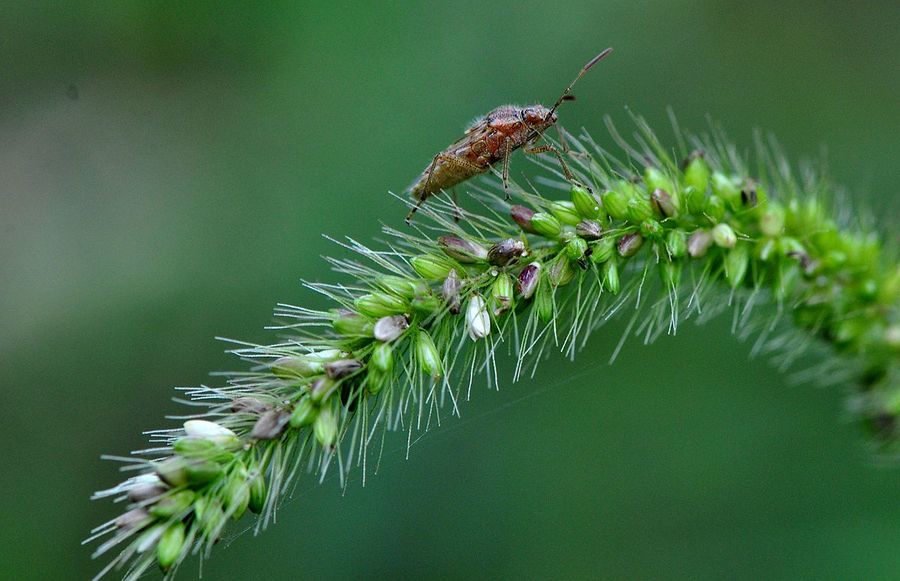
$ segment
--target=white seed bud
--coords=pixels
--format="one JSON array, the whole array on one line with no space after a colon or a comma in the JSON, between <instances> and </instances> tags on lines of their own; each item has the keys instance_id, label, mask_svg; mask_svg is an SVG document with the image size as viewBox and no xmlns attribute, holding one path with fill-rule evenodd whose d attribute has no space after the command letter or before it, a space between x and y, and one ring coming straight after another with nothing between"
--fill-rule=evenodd
<instances>
[{"instance_id":1,"label":"white seed bud","mask_svg":"<svg viewBox=\"0 0 900 581\"><path fill-rule=\"evenodd\" d=\"M197 438L209 440L222 445L228 444L236 440L237 436L233 431L216 423L204 420L189 420L184 423L184 429L187 436Z\"/></svg>"},{"instance_id":2,"label":"white seed bud","mask_svg":"<svg viewBox=\"0 0 900 581\"><path fill-rule=\"evenodd\" d=\"M469 336L473 340L483 338L490 334L491 327L490 318L484 299L478 294L473 294L469 300L466 315Z\"/></svg>"}]
</instances>

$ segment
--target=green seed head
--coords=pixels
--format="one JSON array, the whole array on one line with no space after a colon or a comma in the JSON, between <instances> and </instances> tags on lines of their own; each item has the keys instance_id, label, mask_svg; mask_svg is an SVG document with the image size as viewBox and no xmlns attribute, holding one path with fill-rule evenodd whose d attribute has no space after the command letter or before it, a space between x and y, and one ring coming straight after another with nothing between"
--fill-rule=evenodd
<instances>
[{"instance_id":1,"label":"green seed head","mask_svg":"<svg viewBox=\"0 0 900 581\"><path fill-rule=\"evenodd\" d=\"M491 295L492 311L495 316L499 316L509 310L513 306L514 286L514 280L512 276L507 273L500 273L495 280L491 287Z\"/></svg>"},{"instance_id":2,"label":"green seed head","mask_svg":"<svg viewBox=\"0 0 900 581\"><path fill-rule=\"evenodd\" d=\"M321 446L328 448L332 447L336 443L339 427L337 418L330 406L321 409L313 425L314 436Z\"/></svg>"},{"instance_id":3,"label":"green seed head","mask_svg":"<svg viewBox=\"0 0 900 581\"><path fill-rule=\"evenodd\" d=\"M534 308L540 320L545 323L549 323L553 318L554 310L553 291L551 286L544 276L542 276L535 294Z\"/></svg>"},{"instance_id":4,"label":"green seed head","mask_svg":"<svg viewBox=\"0 0 900 581\"><path fill-rule=\"evenodd\" d=\"M731 208L736 208L740 207L742 203L741 198L739 181L720 172L714 172L711 177L712 190L714 194L726 202Z\"/></svg>"},{"instance_id":5,"label":"green seed head","mask_svg":"<svg viewBox=\"0 0 900 581\"><path fill-rule=\"evenodd\" d=\"M644 176L643 177L649 191L651 191L658 189L664 190L667 192L674 192L675 190L674 185L670 178L664 173L655 167L647 167L644 172Z\"/></svg>"},{"instance_id":6,"label":"green seed head","mask_svg":"<svg viewBox=\"0 0 900 581\"><path fill-rule=\"evenodd\" d=\"M605 192L602 197L602 204L609 216L617 220L622 220L626 218L628 214L628 207L629 197L620 189ZM628 184L628 188L632 188L631 184Z\"/></svg>"},{"instance_id":7,"label":"green seed head","mask_svg":"<svg viewBox=\"0 0 900 581\"><path fill-rule=\"evenodd\" d=\"M185 524L179 521L171 524L163 533L160 538L157 548L157 560L160 567L165 571L171 568L177 561L182 551L185 541Z\"/></svg>"},{"instance_id":8,"label":"green seed head","mask_svg":"<svg viewBox=\"0 0 900 581\"><path fill-rule=\"evenodd\" d=\"M304 397L295 406L290 417L289 423L292 428L299 428L313 423L318 412L316 404L308 397Z\"/></svg>"},{"instance_id":9,"label":"green seed head","mask_svg":"<svg viewBox=\"0 0 900 581\"><path fill-rule=\"evenodd\" d=\"M193 503L196 494L191 490L183 490L164 497L149 508L149 513L153 516L159 519L167 519L183 515Z\"/></svg>"},{"instance_id":10,"label":"green seed head","mask_svg":"<svg viewBox=\"0 0 900 581\"><path fill-rule=\"evenodd\" d=\"M574 237L566 244L565 248L566 256L572 261L577 261L582 259L588 247L587 242L582 238L578 237Z\"/></svg>"},{"instance_id":11,"label":"green seed head","mask_svg":"<svg viewBox=\"0 0 900 581\"><path fill-rule=\"evenodd\" d=\"M620 291L620 281L616 258L612 257L609 261L604 262L601 268L601 278L604 288L613 294L618 294Z\"/></svg>"},{"instance_id":12,"label":"green seed head","mask_svg":"<svg viewBox=\"0 0 900 581\"><path fill-rule=\"evenodd\" d=\"M393 347L387 343L381 343L375 347L371 356L370 363L378 370L385 373L390 372L393 366Z\"/></svg>"},{"instance_id":13,"label":"green seed head","mask_svg":"<svg viewBox=\"0 0 900 581\"><path fill-rule=\"evenodd\" d=\"M573 203L565 201L559 201L551 203L550 207L551 213L563 224L574 226L581 220L579 213L577 212Z\"/></svg>"},{"instance_id":14,"label":"green seed head","mask_svg":"<svg viewBox=\"0 0 900 581\"><path fill-rule=\"evenodd\" d=\"M451 258L463 263L477 263L485 261L488 256L488 250L482 246L474 242L459 237L451 236L442 236L438 238L438 243L441 249Z\"/></svg>"},{"instance_id":15,"label":"green seed head","mask_svg":"<svg viewBox=\"0 0 900 581\"><path fill-rule=\"evenodd\" d=\"M769 204L765 212L760 215L759 222L760 231L766 236L771 237L775 237L781 235L784 229L784 210L779 204Z\"/></svg>"},{"instance_id":16,"label":"green seed head","mask_svg":"<svg viewBox=\"0 0 900 581\"><path fill-rule=\"evenodd\" d=\"M701 193L705 193L710 181L711 171L705 159L700 155L692 157L685 168L684 173L684 182L686 186L692 187L697 191Z\"/></svg>"},{"instance_id":17,"label":"green seed head","mask_svg":"<svg viewBox=\"0 0 900 581\"><path fill-rule=\"evenodd\" d=\"M443 371L443 367L440 355L430 335L425 330L419 330L416 340L416 353L419 364L424 372L436 379L442 375Z\"/></svg>"},{"instance_id":18,"label":"green seed head","mask_svg":"<svg viewBox=\"0 0 900 581\"><path fill-rule=\"evenodd\" d=\"M532 218L532 225L536 233L547 238L556 239L562 234L562 227L560 221L553 215L545 213L535 213Z\"/></svg>"},{"instance_id":19,"label":"green seed head","mask_svg":"<svg viewBox=\"0 0 900 581\"><path fill-rule=\"evenodd\" d=\"M744 243L733 247L727 254L725 258L725 273L726 279L733 289L739 286L744 280L748 269L749 261L749 248L748 244Z\"/></svg>"},{"instance_id":20,"label":"green seed head","mask_svg":"<svg viewBox=\"0 0 900 581\"><path fill-rule=\"evenodd\" d=\"M334 330L343 335L349 337L360 337L371 336L373 328L373 324L370 319L353 311L345 309L337 309L334 313L335 316L332 323Z\"/></svg>"},{"instance_id":21,"label":"green seed head","mask_svg":"<svg viewBox=\"0 0 900 581\"><path fill-rule=\"evenodd\" d=\"M651 219L641 222L640 229L641 234L644 238L655 239L660 239L664 231L662 226L658 221Z\"/></svg>"},{"instance_id":22,"label":"green seed head","mask_svg":"<svg viewBox=\"0 0 900 581\"><path fill-rule=\"evenodd\" d=\"M404 313L408 307L407 303L402 298L382 292L374 292L374 293L363 295L357 298L354 303L357 311L367 316L375 319L391 315Z\"/></svg>"},{"instance_id":23,"label":"green seed head","mask_svg":"<svg viewBox=\"0 0 900 581\"><path fill-rule=\"evenodd\" d=\"M724 218L726 207L725 209L725 204L721 198L715 195L705 198L705 204L703 212L712 222L719 222Z\"/></svg>"},{"instance_id":24,"label":"green seed head","mask_svg":"<svg viewBox=\"0 0 900 581\"><path fill-rule=\"evenodd\" d=\"M687 252L687 235L682 229L673 229L666 235L666 249L669 256L676 259L684 256Z\"/></svg>"},{"instance_id":25,"label":"green seed head","mask_svg":"<svg viewBox=\"0 0 900 581\"><path fill-rule=\"evenodd\" d=\"M602 226L597 220L584 219L576 225L576 234L580 237L586 240L591 241L600 239L602 235Z\"/></svg>"},{"instance_id":26,"label":"green seed head","mask_svg":"<svg viewBox=\"0 0 900 581\"><path fill-rule=\"evenodd\" d=\"M734 248L737 241L736 235L733 229L727 223L718 223L712 230L712 239L715 244L723 248Z\"/></svg>"},{"instance_id":27,"label":"green seed head","mask_svg":"<svg viewBox=\"0 0 900 581\"><path fill-rule=\"evenodd\" d=\"M250 483L250 491L248 507L253 513L260 514L264 509L267 497L267 488L265 479L263 474L257 473L252 476Z\"/></svg>"},{"instance_id":28,"label":"green seed head","mask_svg":"<svg viewBox=\"0 0 900 581\"><path fill-rule=\"evenodd\" d=\"M421 255L411 259L411 265L417 274L427 280L443 280L454 267L453 263L442 257L431 255Z\"/></svg>"},{"instance_id":29,"label":"green seed head","mask_svg":"<svg viewBox=\"0 0 900 581\"><path fill-rule=\"evenodd\" d=\"M598 196L585 187L580 185L574 185L571 191L571 199L576 211L582 218L590 220L598 220L602 219L603 207L599 196Z\"/></svg>"},{"instance_id":30,"label":"green seed head","mask_svg":"<svg viewBox=\"0 0 900 581\"><path fill-rule=\"evenodd\" d=\"M638 224L653 217L654 213L650 200L646 197L642 196L637 196L628 201L627 214L628 220L633 223Z\"/></svg>"},{"instance_id":31,"label":"green seed head","mask_svg":"<svg viewBox=\"0 0 900 581\"><path fill-rule=\"evenodd\" d=\"M615 242L610 236L602 239L592 246L591 261L598 265L609 260L613 255L615 251Z\"/></svg>"},{"instance_id":32,"label":"green seed head","mask_svg":"<svg viewBox=\"0 0 900 581\"><path fill-rule=\"evenodd\" d=\"M245 512L250 502L250 485L247 470L242 466L232 471L229 476L224 489L222 497L226 510L231 513L232 520L238 520Z\"/></svg>"},{"instance_id":33,"label":"green seed head","mask_svg":"<svg viewBox=\"0 0 900 581\"><path fill-rule=\"evenodd\" d=\"M223 472L222 466L217 462L210 460L202 461L194 460L186 463L184 468L186 476L187 483L192 486L198 487L219 478Z\"/></svg>"}]
</instances>

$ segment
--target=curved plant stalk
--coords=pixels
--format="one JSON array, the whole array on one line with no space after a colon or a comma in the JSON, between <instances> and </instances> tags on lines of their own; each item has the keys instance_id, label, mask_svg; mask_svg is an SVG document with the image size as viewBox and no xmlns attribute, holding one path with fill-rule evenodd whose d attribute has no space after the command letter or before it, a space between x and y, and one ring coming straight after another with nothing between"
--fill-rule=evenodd
<instances>
[{"instance_id":1,"label":"curved plant stalk","mask_svg":"<svg viewBox=\"0 0 900 581\"><path fill-rule=\"evenodd\" d=\"M122 502L125 513L94 530L92 539L107 535L95 554L115 553L100 575L124 566L125 578L135 578L156 563L170 576L190 553L207 556L230 520L240 519L248 509L258 515L257 532L272 520L280 500L302 473L337 470L342 480L357 465L364 472L379 456L383 430L423 431L468 400L477 375L485 376L489 385L500 385L494 356L508 352L516 361L514 380L530 372L551 347L573 356L590 334L615 315L629 316L626 335L649 340L674 331L685 317L709 317L730 308L738 334L755 336L754 352L773 352L784 366L810 355L809 346L827 347L831 352L819 374L855 388L852 405L880 452L896 452L899 443L900 276L894 240L886 256L876 231L843 215L840 221L829 206L830 185L808 172L799 181L774 148L760 147L754 169L720 138L686 138L677 156L664 148L640 120L634 146L609 129L622 150L618 157L600 148L587 135L571 140L570 164L582 186L567 184L553 165L546 165L539 189L513 188L513 206L495 191L477 191L478 210L465 211L437 197L425 206L413 229L383 229L392 242L376 250L349 238L341 244L351 256L329 261L352 280L339 284L305 284L334 303L329 311L280 304L276 311L283 339L273 345L242 345L233 352L252 365L249 371L231 373L224 388L197 387L186 391L204 413L188 416L183 428L151 431L152 447L123 460L130 476L114 488L95 494ZM762 303L775 303L768 316L750 315Z\"/></svg>"}]
</instances>

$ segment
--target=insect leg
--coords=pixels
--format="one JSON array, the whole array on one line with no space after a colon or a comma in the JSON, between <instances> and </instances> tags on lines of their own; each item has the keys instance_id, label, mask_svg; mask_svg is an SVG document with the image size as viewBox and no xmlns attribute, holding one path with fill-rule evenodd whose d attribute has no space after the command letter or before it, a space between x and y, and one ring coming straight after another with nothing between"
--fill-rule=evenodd
<instances>
[{"instance_id":1,"label":"insect leg","mask_svg":"<svg viewBox=\"0 0 900 581\"><path fill-rule=\"evenodd\" d=\"M511 150L510 141L511 140L507 139L504 142L504 152L502 174L502 183L506 201L511 199L510 195L508 191L509 187L509 159Z\"/></svg>"},{"instance_id":2,"label":"insect leg","mask_svg":"<svg viewBox=\"0 0 900 581\"><path fill-rule=\"evenodd\" d=\"M538 154L548 152L553 153L556 157L560 164L564 174L567 180L572 182L577 181L565 162L560 151L553 146L548 144L544 144L530 149L526 149L524 153L531 154Z\"/></svg>"}]
</instances>

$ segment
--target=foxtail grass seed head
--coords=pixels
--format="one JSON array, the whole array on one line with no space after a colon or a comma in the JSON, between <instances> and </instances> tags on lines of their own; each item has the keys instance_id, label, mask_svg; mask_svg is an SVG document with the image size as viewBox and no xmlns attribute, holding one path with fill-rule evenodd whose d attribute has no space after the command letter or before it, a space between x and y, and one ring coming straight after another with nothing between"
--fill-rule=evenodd
<instances>
[{"instance_id":1,"label":"foxtail grass seed head","mask_svg":"<svg viewBox=\"0 0 900 581\"><path fill-rule=\"evenodd\" d=\"M628 220L634 224L638 224L653 217L654 213L650 200L646 197L642 196L637 196L628 201L627 212Z\"/></svg>"},{"instance_id":2,"label":"foxtail grass seed head","mask_svg":"<svg viewBox=\"0 0 900 581\"><path fill-rule=\"evenodd\" d=\"M439 378L443 373L443 366L439 352L428 332L420 329L417 336L416 345L416 355L420 366L424 372L434 378Z\"/></svg>"},{"instance_id":3,"label":"foxtail grass seed head","mask_svg":"<svg viewBox=\"0 0 900 581\"><path fill-rule=\"evenodd\" d=\"M230 473L223 491L223 504L230 513L233 520L238 520L243 515L250 503L250 489L247 471L242 466Z\"/></svg>"},{"instance_id":4,"label":"foxtail grass seed head","mask_svg":"<svg viewBox=\"0 0 900 581\"><path fill-rule=\"evenodd\" d=\"M500 316L511 308L513 304L514 285L512 276L507 273L499 273L491 287L491 295L492 311L495 316Z\"/></svg>"},{"instance_id":5,"label":"foxtail grass seed head","mask_svg":"<svg viewBox=\"0 0 900 581\"><path fill-rule=\"evenodd\" d=\"M619 256L624 258L633 256L636 254L643 244L643 239L641 235L636 233L630 233L624 235L617 240L617 249Z\"/></svg>"},{"instance_id":6,"label":"foxtail grass seed head","mask_svg":"<svg viewBox=\"0 0 900 581\"><path fill-rule=\"evenodd\" d=\"M488 251L488 262L494 266L503 267L516 262L519 258L525 254L525 244L520 240L508 238L493 245Z\"/></svg>"},{"instance_id":7,"label":"foxtail grass seed head","mask_svg":"<svg viewBox=\"0 0 900 581\"><path fill-rule=\"evenodd\" d=\"M667 175L655 167L650 166L645 169L643 179L649 191L660 190L664 190L668 192L674 192L674 184L668 175Z\"/></svg>"},{"instance_id":8,"label":"foxtail grass seed head","mask_svg":"<svg viewBox=\"0 0 900 581\"><path fill-rule=\"evenodd\" d=\"M705 193L709 184L711 174L709 166L702 155L692 155L684 170L684 181L685 185L693 188L698 192Z\"/></svg>"},{"instance_id":9,"label":"foxtail grass seed head","mask_svg":"<svg viewBox=\"0 0 900 581\"><path fill-rule=\"evenodd\" d=\"M258 514L262 513L268 496L268 492L265 479L262 474L257 474L252 477L250 481L248 507L251 512Z\"/></svg>"},{"instance_id":10,"label":"foxtail grass seed head","mask_svg":"<svg viewBox=\"0 0 900 581\"><path fill-rule=\"evenodd\" d=\"M334 316L332 323L334 330L343 335L348 336L366 337L371 335L373 327L371 319L353 311L348 309L338 309L333 312Z\"/></svg>"},{"instance_id":11,"label":"foxtail grass seed head","mask_svg":"<svg viewBox=\"0 0 900 581\"><path fill-rule=\"evenodd\" d=\"M784 228L784 211L782 207L778 205L770 204L764 213L759 217L759 226L760 230L765 236L772 237L780 236L783 232Z\"/></svg>"},{"instance_id":12,"label":"foxtail grass seed head","mask_svg":"<svg viewBox=\"0 0 900 581\"><path fill-rule=\"evenodd\" d=\"M183 423L185 432L189 437L208 440L212 442L224 445L231 444L237 440L236 434L231 430L216 423L204 420L189 420Z\"/></svg>"},{"instance_id":13,"label":"foxtail grass seed head","mask_svg":"<svg viewBox=\"0 0 900 581\"><path fill-rule=\"evenodd\" d=\"M542 276L535 294L534 307L536 313L541 321L548 324L553 319L554 311L553 289L545 277Z\"/></svg>"},{"instance_id":14,"label":"foxtail grass seed head","mask_svg":"<svg viewBox=\"0 0 900 581\"><path fill-rule=\"evenodd\" d=\"M271 440L280 436L287 426L290 418L290 414L283 410L272 410L263 414L254 425L250 434L250 438L256 440Z\"/></svg>"},{"instance_id":15,"label":"foxtail grass seed head","mask_svg":"<svg viewBox=\"0 0 900 581\"><path fill-rule=\"evenodd\" d=\"M450 257L462 263L478 263L486 260L488 256L488 251L482 246L471 241L455 236L442 236L438 238L438 243L441 249Z\"/></svg>"},{"instance_id":16,"label":"foxtail grass seed head","mask_svg":"<svg viewBox=\"0 0 900 581\"><path fill-rule=\"evenodd\" d=\"M315 380L310 386L309 395L313 402L318 403L324 401L334 393L339 386L338 381L330 377L325 377Z\"/></svg>"},{"instance_id":17,"label":"foxtail grass seed head","mask_svg":"<svg viewBox=\"0 0 900 581\"><path fill-rule=\"evenodd\" d=\"M726 255L725 262L725 271L726 279L732 288L736 288L743 282L747 272L749 264L749 246L745 243L736 246L729 251Z\"/></svg>"},{"instance_id":18,"label":"foxtail grass seed head","mask_svg":"<svg viewBox=\"0 0 900 581\"><path fill-rule=\"evenodd\" d=\"M363 362L357 359L339 359L326 364L325 368L325 372L328 377L335 380L341 379L353 375L363 368Z\"/></svg>"},{"instance_id":19,"label":"foxtail grass seed head","mask_svg":"<svg viewBox=\"0 0 900 581\"><path fill-rule=\"evenodd\" d=\"M583 258L588 248L587 242L582 238L578 237L574 237L566 244L565 248L566 256L573 261L578 261Z\"/></svg>"},{"instance_id":20,"label":"foxtail grass seed head","mask_svg":"<svg viewBox=\"0 0 900 581\"><path fill-rule=\"evenodd\" d=\"M519 226L525 232L534 234L539 233L535 229L532 223L532 219L535 214L535 211L527 207L519 205L514 205L510 207L510 214L512 218Z\"/></svg>"},{"instance_id":21,"label":"foxtail grass seed head","mask_svg":"<svg viewBox=\"0 0 900 581\"><path fill-rule=\"evenodd\" d=\"M668 232L666 239L666 249L670 258L675 259L683 257L687 252L687 235L682 229L673 229Z\"/></svg>"},{"instance_id":22,"label":"foxtail grass seed head","mask_svg":"<svg viewBox=\"0 0 900 581\"><path fill-rule=\"evenodd\" d=\"M271 405L254 397L238 397L231 401L231 411L236 414L247 413L255 415L258 415L271 409Z\"/></svg>"},{"instance_id":23,"label":"foxtail grass seed head","mask_svg":"<svg viewBox=\"0 0 900 581\"><path fill-rule=\"evenodd\" d=\"M657 221L653 219L647 219L640 224L640 235L646 239L659 240L661 239L665 231L663 226Z\"/></svg>"},{"instance_id":24,"label":"foxtail grass seed head","mask_svg":"<svg viewBox=\"0 0 900 581\"><path fill-rule=\"evenodd\" d=\"M553 215L545 213L535 213L532 217L531 221L534 232L549 239L558 239L562 232L562 226L559 220Z\"/></svg>"},{"instance_id":25,"label":"foxtail grass seed head","mask_svg":"<svg viewBox=\"0 0 900 581\"><path fill-rule=\"evenodd\" d=\"M319 444L327 449L331 448L336 442L339 430L338 419L331 407L323 407L320 411L314 422L313 427L314 435Z\"/></svg>"},{"instance_id":26,"label":"foxtail grass seed head","mask_svg":"<svg viewBox=\"0 0 900 581\"><path fill-rule=\"evenodd\" d=\"M550 209L551 213L563 224L571 226L575 226L581 219L572 202L563 201L552 202Z\"/></svg>"},{"instance_id":27,"label":"foxtail grass seed head","mask_svg":"<svg viewBox=\"0 0 900 581\"><path fill-rule=\"evenodd\" d=\"M689 236L687 243L687 250L689 255L694 258L699 258L705 256L713 241L712 235L708 230L698 229Z\"/></svg>"},{"instance_id":28,"label":"foxtail grass seed head","mask_svg":"<svg viewBox=\"0 0 900 581\"><path fill-rule=\"evenodd\" d=\"M622 191L626 186L624 182L621 182L619 190L611 190L604 193L602 197L602 202L603 206L610 217L616 220L622 220L626 218L628 214L628 207L629 197ZM629 183L626 187L631 188Z\"/></svg>"},{"instance_id":29,"label":"foxtail grass seed head","mask_svg":"<svg viewBox=\"0 0 900 581\"><path fill-rule=\"evenodd\" d=\"M159 519L166 519L183 515L193 503L195 496L195 492L191 490L182 490L166 496L149 508L150 514Z\"/></svg>"},{"instance_id":30,"label":"foxtail grass seed head","mask_svg":"<svg viewBox=\"0 0 900 581\"><path fill-rule=\"evenodd\" d=\"M409 321L407 316L403 315L394 315L381 318L375 323L373 333L376 340L384 342L390 342L399 338L409 326Z\"/></svg>"},{"instance_id":31,"label":"foxtail grass seed head","mask_svg":"<svg viewBox=\"0 0 900 581\"><path fill-rule=\"evenodd\" d=\"M289 425L293 428L298 428L312 424L318 412L317 407L311 398L304 398L298 402L291 414L289 421Z\"/></svg>"},{"instance_id":32,"label":"foxtail grass seed head","mask_svg":"<svg viewBox=\"0 0 900 581\"><path fill-rule=\"evenodd\" d=\"M420 276L427 280L441 280L447 277L450 271L454 269L454 264L445 258L432 255L417 256L411 259L411 265L414 271Z\"/></svg>"},{"instance_id":33,"label":"foxtail grass seed head","mask_svg":"<svg viewBox=\"0 0 900 581\"><path fill-rule=\"evenodd\" d=\"M712 192L732 208L737 208L741 204L739 183L736 179L721 172L714 172L711 177Z\"/></svg>"},{"instance_id":34,"label":"foxtail grass seed head","mask_svg":"<svg viewBox=\"0 0 900 581\"><path fill-rule=\"evenodd\" d=\"M157 560L159 565L163 571L167 571L174 565L181 555L185 542L185 525L181 522L174 522L165 529L160 538L157 548Z\"/></svg>"},{"instance_id":35,"label":"foxtail grass seed head","mask_svg":"<svg viewBox=\"0 0 900 581\"><path fill-rule=\"evenodd\" d=\"M480 206L458 222L449 203L425 205L414 228L384 228L390 242L371 249L349 234L341 247L353 256L330 259L345 280L307 283L328 305L318 308L279 304L276 315L279 336L271 344L237 343L234 354L250 363L250 369L229 374L223 386L187 388L193 406L183 431L174 423L150 432L152 444L141 452L122 482L96 495L123 501L120 516L100 527L109 535L96 552L113 554L107 571L121 570L132 581L157 562L170 577L190 553L205 558L217 541L236 532L231 523L249 511L259 515L257 530L273 520L281 500L303 482L302 471L352 482L351 469L375 465L375 444L384 428L401 429L409 443L450 409L456 415L483 372L493 388L504 384L494 359L512 353L516 377L527 374L557 346L570 357L604 321L623 314L630 321L628 334L648 340L675 331L682 319L733 309L735 330L742 335L764 328L762 352L778 348L790 359L805 359L806 344L826 345L843 382L856 390L853 411L870 432L877 450L896 455L900 450L900 272L895 251L871 224L847 208L834 213L828 183L807 172L790 172L777 152L763 151L758 160L741 159L735 148L719 140L683 139L710 153L695 151L680 168L673 163L681 154L661 142L642 125L638 144L611 155L588 140L571 139L581 154L565 158L573 176L606 189L600 196L579 182L554 192L559 175L538 176L528 188L510 191L531 206L508 205L499 189L495 198L479 190ZM795 327L789 341L778 335L790 320ZM758 319L778 310L778 325ZM757 308L766 299L784 308Z\"/></svg>"},{"instance_id":36,"label":"foxtail grass seed head","mask_svg":"<svg viewBox=\"0 0 900 581\"><path fill-rule=\"evenodd\" d=\"M570 283L574 278L576 274L576 270L571 261L567 256L559 255L553 261L549 263L547 270L547 279L553 287L564 286Z\"/></svg>"},{"instance_id":37,"label":"foxtail grass seed head","mask_svg":"<svg viewBox=\"0 0 900 581\"><path fill-rule=\"evenodd\" d=\"M617 260L614 256L604 263L601 268L602 280L603 285L606 290L615 295L619 293L621 289Z\"/></svg>"},{"instance_id":38,"label":"foxtail grass seed head","mask_svg":"<svg viewBox=\"0 0 900 581\"><path fill-rule=\"evenodd\" d=\"M713 222L719 222L724 218L726 210L725 203L719 196L713 195L706 198L702 212L706 216Z\"/></svg>"},{"instance_id":39,"label":"foxtail grass seed head","mask_svg":"<svg viewBox=\"0 0 900 581\"><path fill-rule=\"evenodd\" d=\"M355 300L355 306L357 311L367 316L375 319L396 314L403 314L408 308L408 303L401 298L390 294L380 292L377 292L369 294L363 295Z\"/></svg>"},{"instance_id":40,"label":"foxtail grass seed head","mask_svg":"<svg viewBox=\"0 0 900 581\"><path fill-rule=\"evenodd\" d=\"M576 226L576 234L580 237L586 240L591 241L600 239L602 235L602 226L598 221L590 219L586 219L579 222Z\"/></svg>"},{"instance_id":41,"label":"foxtail grass seed head","mask_svg":"<svg viewBox=\"0 0 900 581\"><path fill-rule=\"evenodd\" d=\"M598 220L602 218L603 211L601 198L582 185L576 185L572 187L570 194L574 208L580 217L587 220Z\"/></svg>"},{"instance_id":42,"label":"foxtail grass seed head","mask_svg":"<svg viewBox=\"0 0 900 581\"><path fill-rule=\"evenodd\" d=\"M466 320L469 337L473 340L477 340L488 336L491 331L491 323L489 314L484 300L478 293L473 293L469 299L466 314Z\"/></svg>"},{"instance_id":43,"label":"foxtail grass seed head","mask_svg":"<svg viewBox=\"0 0 900 581\"><path fill-rule=\"evenodd\" d=\"M458 275L455 270L451 270L444 280L442 287L442 296L447 305L450 312L457 315L460 311L461 305L460 292L462 287L462 283Z\"/></svg>"},{"instance_id":44,"label":"foxtail grass seed head","mask_svg":"<svg viewBox=\"0 0 900 581\"><path fill-rule=\"evenodd\" d=\"M124 513L115 519L114 524L120 529L128 530L141 527L148 523L152 520L150 515L145 508L135 508Z\"/></svg>"},{"instance_id":45,"label":"foxtail grass seed head","mask_svg":"<svg viewBox=\"0 0 900 581\"><path fill-rule=\"evenodd\" d=\"M370 361L373 367L381 372L386 373L390 372L393 367L393 347L385 342L376 346L372 353Z\"/></svg>"},{"instance_id":46,"label":"foxtail grass seed head","mask_svg":"<svg viewBox=\"0 0 900 581\"><path fill-rule=\"evenodd\" d=\"M592 262L596 264L601 264L609 260L613 255L616 249L616 241L611 237L606 237L591 246L592 252L590 257Z\"/></svg>"},{"instance_id":47,"label":"foxtail grass seed head","mask_svg":"<svg viewBox=\"0 0 900 581\"><path fill-rule=\"evenodd\" d=\"M671 195L665 190L657 188L651 194L651 201L654 208L661 217L666 218L675 217L677 214L677 208Z\"/></svg>"},{"instance_id":48,"label":"foxtail grass seed head","mask_svg":"<svg viewBox=\"0 0 900 581\"><path fill-rule=\"evenodd\" d=\"M723 248L733 248L738 240L733 229L727 223L718 223L712 230L712 238L715 244Z\"/></svg>"},{"instance_id":49,"label":"foxtail grass seed head","mask_svg":"<svg viewBox=\"0 0 900 581\"><path fill-rule=\"evenodd\" d=\"M518 290L521 297L526 300L531 298L537 289L540 278L541 265L537 262L533 262L522 269L518 277Z\"/></svg>"}]
</instances>

